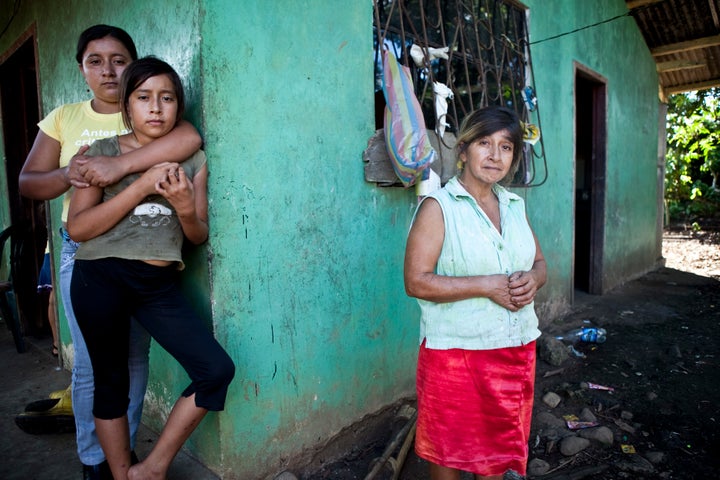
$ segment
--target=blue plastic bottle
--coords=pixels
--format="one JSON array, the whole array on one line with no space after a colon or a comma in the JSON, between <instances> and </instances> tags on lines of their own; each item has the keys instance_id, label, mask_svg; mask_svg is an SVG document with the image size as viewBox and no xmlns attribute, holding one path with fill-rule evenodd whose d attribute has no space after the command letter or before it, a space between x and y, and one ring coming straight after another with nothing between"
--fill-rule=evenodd
<instances>
[{"instance_id":1,"label":"blue plastic bottle","mask_svg":"<svg viewBox=\"0 0 720 480\"><path fill-rule=\"evenodd\" d=\"M583 327L574 329L560 336L555 337L559 340L564 340L573 343L580 341L587 343L604 343L607 338L607 333L605 329L596 327Z\"/></svg>"}]
</instances>

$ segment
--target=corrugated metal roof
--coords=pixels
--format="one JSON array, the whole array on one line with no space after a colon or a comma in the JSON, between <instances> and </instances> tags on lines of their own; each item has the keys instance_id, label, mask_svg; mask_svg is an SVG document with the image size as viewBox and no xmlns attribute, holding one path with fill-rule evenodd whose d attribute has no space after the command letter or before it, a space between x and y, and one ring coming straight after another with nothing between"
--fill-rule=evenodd
<instances>
[{"instance_id":1,"label":"corrugated metal roof","mask_svg":"<svg viewBox=\"0 0 720 480\"><path fill-rule=\"evenodd\" d=\"M661 94L663 98L670 94L716 87L720 87L720 0L625 0L631 15L635 20L657 64Z\"/></svg>"}]
</instances>

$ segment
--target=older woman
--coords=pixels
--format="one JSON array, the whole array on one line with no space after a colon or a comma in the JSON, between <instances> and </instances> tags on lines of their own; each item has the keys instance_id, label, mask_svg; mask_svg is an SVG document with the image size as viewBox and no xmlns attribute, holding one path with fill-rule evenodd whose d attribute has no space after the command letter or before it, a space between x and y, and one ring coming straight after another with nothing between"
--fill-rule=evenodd
<instances>
[{"instance_id":1,"label":"older woman","mask_svg":"<svg viewBox=\"0 0 720 480\"><path fill-rule=\"evenodd\" d=\"M442 188L425 197L418 207L407 241L404 273L407 294L418 299L421 309L420 342L417 373L418 417L416 454L429 461L432 480L459 480L461 471L473 472L476 479L501 479L505 475L525 475L533 396L535 361L535 341L540 334L533 303L537 291L546 282L546 265L539 243L527 220L523 199L499 185L514 174L521 157L523 142L523 129L516 113L503 107L487 107L474 112L464 121L458 136L456 150L462 171Z\"/></svg>"}]
</instances>

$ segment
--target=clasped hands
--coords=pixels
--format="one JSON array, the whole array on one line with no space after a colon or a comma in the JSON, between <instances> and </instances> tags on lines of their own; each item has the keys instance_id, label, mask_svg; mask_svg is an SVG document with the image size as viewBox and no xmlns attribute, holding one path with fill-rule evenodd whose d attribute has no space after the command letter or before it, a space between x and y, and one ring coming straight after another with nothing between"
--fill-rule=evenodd
<instances>
[{"instance_id":1,"label":"clasped hands","mask_svg":"<svg viewBox=\"0 0 720 480\"><path fill-rule=\"evenodd\" d=\"M493 275L492 280L494 283L493 293L490 297L494 302L507 309L514 312L527 305L532 303L538 290L538 283L532 271L522 272L516 272L508 276L502 275Z\"/></svg>"},{"instance_id":2,"label":"clasped hands","mask_svg":"<svg viewBox=\"0 0 720 480\"><path fill-rule=\"evenodd\" d=\"M158 194L164 197L175 209L178 215L188 214L194 211L194 188L192 182L187 176L183 168L177 163L164 162L149 168L136 182L142 182L142 187L148 195L153 194Z\"/></svg>"}]
</instances>

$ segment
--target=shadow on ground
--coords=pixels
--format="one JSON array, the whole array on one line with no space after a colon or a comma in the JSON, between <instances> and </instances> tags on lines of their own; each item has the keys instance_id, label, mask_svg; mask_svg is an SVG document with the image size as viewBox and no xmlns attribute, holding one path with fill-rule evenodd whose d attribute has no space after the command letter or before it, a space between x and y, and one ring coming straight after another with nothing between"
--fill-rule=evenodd
<instances>
[{"instance_id":1,"label":"shadow on ground","mask_svg":"<svg viewBox=\"0 0 720 480\"><path fill-rule=\"evenodd\" d=\"M593 296L577 292L572 312L545 329L544 336L553 337L568 329L590 323L606 329L609 336L604 344L576 344L577 356L571 354L557 366L538 359L535 399L529 458L542 469L530 478L547 480L688 479L717 478L720 465L720 387L720 345L717 340L720 324L720 282L713 278L662 267L603 296ZM347 455L309 472L300 472L300 480L362 480L398 430L392 411L383 418L385 426L380 437L373 442L357 442ZM411 451L397 477L401 480L429 480L426 463ZM595 421L597 426L581 431L568 428L567 418ZM569 437L587 438L568 443L580 443L583 448L577 451L565 449L563 443ZM392 479L393 468L387 467L374 479L387 480ZM557 405L553 408L542 400L549 393L556 395ZM590 383L613 390L587 388Z\"/></svg>"},{"instance_id":2,"label":"shadow on ground","mask_svg":"<svg viewBox=\"0 0 720 480\"><path fill-rule=\"evenodd\" d=\"M70 384L70 372L59 368L57 361L51 354L51 338L26 337L28 348L25 353L18 354L8 328L0 320L0 363L2 367L0 378L3 387L0 391L0 451L4 452L4 458L0 465L0 480L80 480L82 476L82 467L76 453L74 433L31 435L24 432L15 425L15 416L22 411L28 403L45 398L51 391L64 389ZM174 462L169 473L169 480L218 480L217 476L188 455L181 453ZM137 454L142 458L149 452L157 438L157 434L142 426L138 436Z\"/></svg>"},{"instance_id":3,"label":"shadow on ground","mask_svg":"<svg viewBox=\"0 0 720 480\"><path fill-rule=\"evenodd\" d=\"M718 428L720 401L720 347L717 340L720 323L720 282L715 279L664 267L600 297L577 293L571 314L547 328L545 334L551 336L588 321L609 331L607 341L600 345L577 345L577 349L585 358L571 356L557 366L538 361L530 459L547 463L544 475L532 477L551 480L610 479L692 479L717 478L720 455ZM3 365L0 395L0 445L6 457L0 464L0 479L77 480L81 477L72 433L57 435L28 435L15 426L14 417L28 403L69 385L70 373L59 369L50 353L50 339L29 339L29 352L17 355L9 330L0 324L0 361ZM362 480L404 422L392 408L359 425L352 426L334 448L319 455L306 471L295 473L300 480ZM560 451L563 438L581 434L562 425L566 415L582 416L589 412L611 432L609 446L595 440L578 452L567 456ZM174 461L169 480L199 480L219 478L183 453ZM415 456L411 449L400 473L399 480L428 480L426 463ZM153 446L157 435L143 427L138 448L141 457ZM558 406L552 408L542 400L549 391L560 397ZM582 382L612 387L613 391L586 389ZM392 470L385 467L375 479L392 479ZM631 447L635 453L625 453L622 446Z\"/></svg>"}]
</instances>

